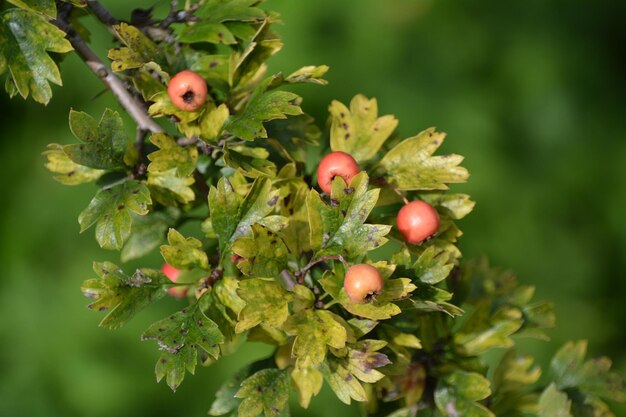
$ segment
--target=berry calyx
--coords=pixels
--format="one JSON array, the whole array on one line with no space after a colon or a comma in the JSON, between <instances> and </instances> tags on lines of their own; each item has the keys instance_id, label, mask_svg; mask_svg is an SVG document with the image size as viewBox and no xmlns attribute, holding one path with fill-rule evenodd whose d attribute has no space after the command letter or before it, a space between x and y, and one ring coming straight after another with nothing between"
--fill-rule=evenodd
<instances>
[{"instance_id":1,"label":"berry calyx","mask_svg":"<svg viewBox=\"0 0 626 417\"><path fill-rule=\"evenodd\" d=\"M167 263L163 263L161 270L169 280L175 283L178 282L179 277L182 271L174 267ZM167 290L169 295L175 298L181 299L187 295L188 288L184 287L172 287Z\"/></svg>"},{"instance_id":2,"label":"berry calyx","mask_svg":"<svg viewBox=\"0 0 626 417\"><path fill-rule=\"evenodd\" d=\"M206 102L208 91L206 81L198 74L189 70L184 70L172 77L168 85L168 94L173 104L178 108L185 111L194 111L200 108Z\"/></svg>"},{"instance_id":3,"label":"berry calyx","mask_svg":"<svg viewBox=\"0 0 626 417\"><path fill-rule=\"evenodd\" d=\"M348 185L352 178L360 172L360 167L354 158L345 152L337 151L330 153L323 158L318 166L317 177L318 184L324 193L331 194L332 181L335 176L341 176Z\"/></svg>"},{"instance_id":4,"label":"berry calyx","mask_svg":"<svg viewBox=\"0 0 626 417\"><path fill-rule=\"evenodd\" d=\"M407 204L398 211L397 218L397 225L398 229L403 236L406 242L410 244L419 244L431 237L436 233L440 225L440 220L437 211L429 204L421 200L416 200Z\"/></svg>"},{"instance_id":5,"label":"berry calyx","mask_svg":"<svg viewBox=\"0 0 626 417\"><path fill-rule=\"evenodd\" d=\"M383 291L384 283L381 274L375 267L367 264L357 264L350 267L346 273L344 281L344 289L352 302L361 304L372 301L378 295Z\"/></svg>"}]
</instances>

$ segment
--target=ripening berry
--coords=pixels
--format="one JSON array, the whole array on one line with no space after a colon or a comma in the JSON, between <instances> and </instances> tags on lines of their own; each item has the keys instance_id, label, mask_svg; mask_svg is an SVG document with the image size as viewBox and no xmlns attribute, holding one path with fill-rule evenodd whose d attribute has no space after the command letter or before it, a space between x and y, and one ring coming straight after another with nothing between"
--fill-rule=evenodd
<instances>
[{"instance_id":1,"label":"ripening berry","mask_svg":"<svg viewBox=\"0 0 626 417\"><path fill-rule=\"evenodd\" d=\"M346 273L344 281L344 289L351 300L356 303L363 303L371 301L374 297L382 292L384 286L382 277L379 271L373 266L366 264L357 264L350 267Z\"/></svg>"},{"instance_id":2,"label":"ripening berry","mask_svg":"<svg viewBox=\"0 0 626 417\"><path fill-rule=\"evenodd\" d=\"M405 241L411 244L419 244L431 237L436 233L440 225L440 220L437 211L429 204L421 200L417 200L409 203L400 209L397 215L397 226Z\"/></svg>"},{"instance_id":3,"label":"ripening berry","mask_svg":"<svg viewBox=\"0 0 626 417\"><path fill-rule=\"evenodd\" d=\"M335 176L341 176L348 185L352 178L360 172L360 168L354 158L350 155L344 152L336 151L325 156L320 162L317 173L317 180L320 187L325 193L330 194L332 186L332 181Z\"/></svg>"},{"instance_id":4,"label":"ripening berry","mask_svg":"<svg viewBox=\"0 0 626 417\"><path fill-rule=\"evenodd\" d=\"M167 263L164 263L161 269L164 274L173 282L176 283L182 271L174 267ZM179 299L185 297L189 288L183 287L172 287L168 289L169 295Z\"/></svg>"},{"instance_id":5,"label":"ripening berry","mask_svg":"<svg viewBox=\"0 0 626 417\"><path fill-rule=\"evenodd\" d=\"M206 102L208 91L206 81L198 74L189 70L184 70L172 77L168 85L168 95L175 106L180 109L186 111L194 111L200 108Z\"/></svg>"}]
</instances>

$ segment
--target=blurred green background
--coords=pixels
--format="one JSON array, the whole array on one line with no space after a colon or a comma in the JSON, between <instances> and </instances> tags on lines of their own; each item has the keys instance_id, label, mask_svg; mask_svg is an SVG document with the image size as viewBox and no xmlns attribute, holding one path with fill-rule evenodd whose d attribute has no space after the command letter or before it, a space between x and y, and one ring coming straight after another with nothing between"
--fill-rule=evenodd
<instances>
[{"instance_id":1,"label":"blurred green background","mask_svg":"<svg viewBox=\"0 0 626 417\"><path fill-rule=\"evenodd\" d=\"M622 372L626 372L626 162L626 56L625 1L590 2L558 0L498 1L363 0L267 1L266 7L281 12L285 25L278 28L287 46L271 62L271 70L289 72L307 64L330 64L328 87L304 86L296 90L304 96L304 109L318 117L323 128L330 100L348 101L357 92L378 98L380 113L398 116L401 135L410 136L431 125L449 133L443 152L463 153L471 175L470 182L455 189L470 194L477 203L474 213L460 224L465 233L460 246L468 257L488 254L493 264L513 268L524 283L537 285L537 296L555 301L558 323L551 342L522 343L522 351L536 354L542 365L566 339L589 339L591 355L608 354ZM112 332L97 328L101 315L89 311L79 289L83 280L92 277L91 260L116 259L117 254L99 250L91 230L80 236L76 218L95 192L92 186L64 187L52 180L40 155L48 142L70 143L73 139L66 123L70 106L99 116L106 106L117 108L109 93L96 97L103 85L72 55L62 65L64 83L47 108L1 95L0 182L5 198L0 207L0 261L3 267L0 301L0 417L45 416L204 416L220 383L242 365L268 352L262 345L247 345L243 351L187 378L176 394L154 380L153 367L158 354L155 344L139 342L139 334L151 323L180 307L170 299L143 312L124 329ZM326 389L307 412L294 407L295 416L357 415L357 408L342 406ZM102 57L111 37L99 27L94 33L93 45ZM130 2L105 1L118 17L129 18ZM152 1L132 1L132 7L148 7ZM148 260L159 267L158 257ZM626 416L624 405L617 414Z\"/></svg>"}]
</instances>

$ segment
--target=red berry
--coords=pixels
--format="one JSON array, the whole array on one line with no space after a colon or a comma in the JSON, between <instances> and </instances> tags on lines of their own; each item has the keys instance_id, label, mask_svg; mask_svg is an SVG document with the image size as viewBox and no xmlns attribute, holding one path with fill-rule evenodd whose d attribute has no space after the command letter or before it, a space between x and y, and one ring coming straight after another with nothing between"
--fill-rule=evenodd
<instances>
[{"instance_id":1,"label":"red berry","mask_svg":"<svg viewBox=\"0 0 626 417\"><path fill-rule=\"evenodd\" d=\"M419 244L431 237L436 233L440 225L440 220L437 211L429 204L421 200L417 200L407 204L398 211L397 218L397 226L405 241L411 244Z\"/></svg>"},{"instance_id":2,"label":"red berry","mask_svg":"<svg viewBox=\"0 0 626 417\"><path fill-rule=\"evenodd\" d=\"M352 178L360 172L360 168L354 158L350 155L344 152L336 151L325 156L320 162L317 173L317 180L320 187L325 193L330 194L332 186L332 181L335 176L341 176L348 185Z\"/></svg>"},{"instance_id":3,"label":"red berry","mask_svg":"<svg viewBox=\"0 0 626 417\"><path fill-rule=\"evenodd\" d=\"M206 81L198 74L189 70L184 70L172 77L168 85L168 95L175 106L180 109L186 111L194 111L200 108L206 102L208 91Z\"/></svg>"},{"instance_id":4,"label":"red berry","mask_svg":"<svg viewBox=\"0 0 626 417\"><path fill-rule=\"evenodd\" d=\"M382 277L379 271L373 266L366 264L357 264L350 267L346 273L344 281L344 289L349 297L353 302L361 304L372 300L377 295L381 293L384 285Z\"/></svg>"},{"instance_id":5,"label":"red berry","mask_svg":"<svg viewBox=\"0 0 626 417\"><path fill-rule=\"evenodd\" d=\"M174 267L167 263L163 263L161 270L172 282L176 283L182 271ZM172 287L167 290L170 296L177 298L182 298L186 296L188 288L184 287Z\"/></svg>"}]
</instances>

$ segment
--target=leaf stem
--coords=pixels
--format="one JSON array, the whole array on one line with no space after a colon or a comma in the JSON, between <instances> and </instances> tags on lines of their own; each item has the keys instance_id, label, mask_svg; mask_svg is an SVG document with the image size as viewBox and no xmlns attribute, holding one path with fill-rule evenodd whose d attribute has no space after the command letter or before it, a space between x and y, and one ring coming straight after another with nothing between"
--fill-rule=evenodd
<instances>
[{"instance_id":1,"label":"leaf stem","mask_svg":"<svg viewBox=\"0 0 626 417\"><path fill-rule=\"evenodd\" d=\"M52 23L66 33L67 38L79 56L85 63L93 73L99 77L111 91L119 103L129 114L137 124L138 128L151 132L161 132L162 128L153 120L145 112L143 103L132 96L123 83L103 62L89 47L86 43L63 17L66 15L69 19L69 13L65 14L60 14ZM94 3L90 1L89 4Z\"/></svg>"}]
</instances>

